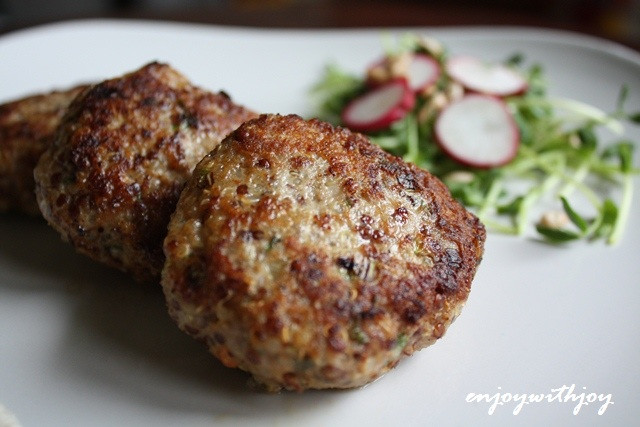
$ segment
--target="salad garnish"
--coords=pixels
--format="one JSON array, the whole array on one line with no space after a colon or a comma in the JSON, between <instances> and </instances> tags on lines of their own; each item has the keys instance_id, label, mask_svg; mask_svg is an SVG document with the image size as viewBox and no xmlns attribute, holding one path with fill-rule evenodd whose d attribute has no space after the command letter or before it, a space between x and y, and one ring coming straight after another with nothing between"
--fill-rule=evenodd
<instances>
[{"instance_id":1,"label":"salad garnish","mask_svg":"<svg viewBox=\"0 0 640 427\"><path fill-rule=\"evenodd\" d=\"M614 111L608 112L578 100L548 96L546 79L541 64L526 64L523 54L514 54L498 64L469 55L454 56L437 40L409 34L392 43L388 43L383 57L375 62L361 76L348 73L335 64L328 64L320 81L313 87L312 94L317 105L317 117L364 133L383 149L435 174L448 186L453 196L475 212L489 230L512 235L524 235L530 228L548 242L561 243L582 239L591 240L603 239L611 245L620 241L628 218L633 192L633 176L640 172L633 164L634 142L624 138L624 123L640 124L640 112L626 112L625 105L630 90L625 84L621 88Z\"/></svg>"}]
</instances>

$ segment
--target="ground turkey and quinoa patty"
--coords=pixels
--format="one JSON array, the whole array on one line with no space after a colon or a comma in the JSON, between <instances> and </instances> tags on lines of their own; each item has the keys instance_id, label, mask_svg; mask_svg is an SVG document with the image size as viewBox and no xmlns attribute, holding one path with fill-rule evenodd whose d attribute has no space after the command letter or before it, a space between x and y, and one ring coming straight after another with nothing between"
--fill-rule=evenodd
<instances>
[{"instance_id":1,"label":"ground turkey and quinoa patty","mask_svg":"<svg viewBox=\"0 0 640 427\"><path fill-rule=\"evenodd\" d=\"M130 273L140 281L158 281L164 260L162 245L168 223L182 189L196 164L230 132L247 119L256 116L253 112L233 103L225 93L212 93L192 85L184 76L166 64L151 63L136 71L95 85L73 101L59 128L53 144L42 156L35 169L36 193L40 209L47 221L81 252L97 260Z\"/></svg>"},{"instance_id":2,"label":"ground turkey and quinoa patty","mask_svg":"<svg viewBox=\"0 0 640 427\"><path fill-rule=\"evenodd\" d=\"M17 211L36 216L40 214L34 191L35 185L33 175L34 168L44 150L51 145L56 130L69 104L86 86L80 85L69 89L54 91L49 93L33 95L0 105L0 212L11 211Z\"/></svg>"},{"instance_id":3,"label":"ground turkey and quinoa patty","mask_svg":"<svg viewBox=\"0 0 640 427\"><path fill-rule=\"evenodd\" d=\"M482 255L486 231L480 221L452 198L444 185L432 175L387 153L370 143L364 136L316 120L306 121L296 116L265 115L242 125L200 162L180 198L164 244L166 259L162 282L170 313L183 331L200 340L227 366L245 369L269 389L348 388L366 384L395 366L402 358L438 340L459 313L468 296L474 275Z\"/></svg>"}]
</instances>

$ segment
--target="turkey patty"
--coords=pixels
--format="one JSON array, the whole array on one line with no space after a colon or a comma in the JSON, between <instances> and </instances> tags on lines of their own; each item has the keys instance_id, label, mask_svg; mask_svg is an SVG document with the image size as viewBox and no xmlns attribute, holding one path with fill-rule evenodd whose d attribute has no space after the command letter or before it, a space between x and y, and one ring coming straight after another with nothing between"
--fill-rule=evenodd
<instances>
[{"instance_id":1,"label":"turkey patty","mask_svg":"<svg viewBox=\"0 0 640 427\"><path fill-rule=\"evenodd\" d=\"M459 204L436 177L379 149L362 135L315 120L306 121L296 116L263 115L242 125L199 163L179 200L164 245L166 259L162 282L170 314L182 330L204 343L223 364L248 371L269 389L348 388L366 384L395 366L403 358L441 338L467 299L473 277L483 252L485 229L478 219Z\"/></svg>"},{"instance_id":2,"label":"turkey patty","mask_svg":"<svg viewBox=\"0 0 640 427\"><path fill-rule=\"evenodd\" d=\"M231 131L255 113L233 103L226 94L209 92L193 85L181 74L166 64L152 63L132 73L94 85L73 101L59 128L52 146L44 152L35 169L36 193L40 208L47 221L81 252L97 260L130 273L140 281L158 280L163 263L162 242L166 234L166 228L181 191L196 164Z\"/></svg>"},{"instance_id":3,"label":"turkey patty","mask_svg":"<svg viewBox=\"0 0 640 427\"><path fill-rule=\"evenodd\" d=\"M17 211L36 216L40 214L34 191L35 187L33 173L36 163L43 152L52 142L56 130L69 104L87 86L79 86L64 90L54 91L49 93L33 95L0 105L0 211Z\"/></svg>"}]
</instances>

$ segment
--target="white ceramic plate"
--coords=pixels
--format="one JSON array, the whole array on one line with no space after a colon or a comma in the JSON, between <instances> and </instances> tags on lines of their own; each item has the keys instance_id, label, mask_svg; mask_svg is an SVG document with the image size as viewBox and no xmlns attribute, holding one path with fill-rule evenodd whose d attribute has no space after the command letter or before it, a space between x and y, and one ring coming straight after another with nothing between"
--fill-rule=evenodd
<instances>
[{"instance_id":1,"label":"white ceramic plate","mask_svg":"<svg viewBox=\"0 0 640 427\"><path fill-rule=\"evenodd\" d=\"M0 423L12 413L25 426L75 426L276 425L280 426L373 425L634 425L640 417L640 196L635 198L625 238L618 247L581 243L555 249L532 240L491 235L465 311L441 341L415 355L375 383L357 391L260 394L247 388L245 373L224 368L199 345L180 332L166 315L160 289L139 287L127 277L80 257L42 222L11 215L0 216ZM273 31L140 22L82 21L32 29L0 37L0 102L30 93L115 76L155 59L169 62L201 86L228 91L236 101L265 112L310 114L308 91L327 63L334 61L357 73L380 54L382 30L324 31ZM441 39L454 53L470 53L489 59L502 59L517 51L545 65L553 94L573 97L611 111L621 85L626 82L631 89L628 107L640 111L640 54L608 42L572 34L529 29L450 28L415 30ZM610 394L612 402L598 415L605 401L595 401L573 413L580 400L565 402L572 384L574 398L597 399ZM526 404L514 415L519 402L509 401L513 394L547 394L543 402ZM507 402L488 415L493 402L474 402L469 393L496 395ZM640 142L640 130L627 125L627 135Z\"/></svg>"}]
</instances>

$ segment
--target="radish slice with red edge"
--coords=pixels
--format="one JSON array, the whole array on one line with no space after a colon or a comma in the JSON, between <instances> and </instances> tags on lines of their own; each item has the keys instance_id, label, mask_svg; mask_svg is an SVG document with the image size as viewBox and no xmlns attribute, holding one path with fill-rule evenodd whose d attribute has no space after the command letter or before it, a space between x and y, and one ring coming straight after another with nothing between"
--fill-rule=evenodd
<instances>
[{"instance_id":1,"label":"radish slice with red edge","mask_svg":"<svg viewBox=\"0 0 640 427\"><path fill-rule=\"evenodd\" d=\"M343 110L341 115L342 123L354 131L369 132L376 131L384 129L388 127L394 122L402 118L412 109L415 104L415 97L413 92L409 87L406 79L395 79L376 87L351 101Z\"/></svg>"},{"instance_id":2,"label":"radish slice with red edge","mask_svg":"<svg viewBox=\"0 0 640 427\"><path fill-rule=\"evenodd\" d=\"M417 92L427 88L436 83L441 73L441 69L437 61L433 58L425 54L416 53L413 54L407 71L407 75L409 86L412 90Z\"/></svg>"},{"instance_id":3,"label":"radish slice with red edge","mask_svg":"<svg viewBox=\"0 0 640 427\"><path fill-rule=\"evenodd\" d=\"M456 161L468 166L486 169L503 165L509 162L516 156L520 141L519 131L516 122L502 99L488 95L472 94L465 96L459 100L450 104L442 110L436 120L434 128L436 140L444 152Z\"/></svg>"},{"instance_id":4,"label":"radish slice with red edge","mask_svg":"<svg viewBox=\"0 0 640 427\"><path fill-rule=\"evenodd\" d=\"M368 84L374 87L386 82L390 79L394 79L394 73L392 70L394 61L398 61L403 64L397 72L402 75L395 75L396 78L406 78L411 90L418 92L436 83L441 74L441 68L438 62L434 58L422 53L408 53L405 59L404 55L401 59L393 57L385 57L371 65L368 70ZM380 70L380 74L375 72Z\"/></svg>"},{"instance_id":5,"label":"radish slice with red edge","mask_svg":"<svg viewBox=\"0 0 640 427\"><path fill-rule=\"evenodd\" d=\"M528 84L524 77L519 74L514 70L502 64L496 63L487 63L477 58L469 56L457 56L449 59L446 64L446 70L450 77L462 85L467 89L474 92L483 93L500 97L521 94L527 91Z\"/></svg>"}]
</instances>

